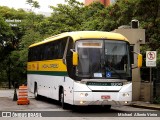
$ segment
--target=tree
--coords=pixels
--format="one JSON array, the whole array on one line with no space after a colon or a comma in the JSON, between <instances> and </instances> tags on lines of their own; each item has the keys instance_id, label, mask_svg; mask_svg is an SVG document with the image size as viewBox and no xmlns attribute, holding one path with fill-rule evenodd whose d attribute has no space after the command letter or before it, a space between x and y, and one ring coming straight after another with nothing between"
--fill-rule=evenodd
<instances>
[{"instance_id":1,"label":"tree","mask_svg":"<svg viewBox=\"0 0 160 120\"><path fill-rule=\"evenodd\" d=\"M30 30L33 29L28 27L30 24L31 23L28 16L32 16L30 12L25 12L24 10L20 9L19 10L11 9L7 7L2 7L0 6L0 51L1 56L0 57L0 68L1 66L0 73L0 82L3 81L7 81L11 82L11 79L13 82L13 80L18 82L18 81L22 83L21 79L22 80L25 80L26 78L26 70L27 52L27 40L29 45L35 42L36 37L39 41L41 37L37 38L38 34L39 33L34 32L39 21L41 21L44 17L41 15L37 15L33 14L35 19L34 24L35 28L34 30ZM8 21L16 21L14 20L18 20L22 21L18 23L13 22L13 23ZM25 43L26 46L24 46L22 47L24 40L25 39L26 42ZM17 26L12 26L9 24L17 24ZM26 39L24 38L29 35L28 39ZM34 40L32 39L30 38L34 38ZM29 40L31 41L33 42L29 42ZM8 77L11 76L13 77Z\"/></svg>"},{"instance_id":2,"label":"tree","mask_svg":"<svg viewBox=\"0 0 160 120\"><path fill-rule=\"evenodd\" d=\"M81 25L84 20L82 15L83 11L83 4L79 2L78 2L75 0L67 0L65 1L69 3L67 5L59 4L58 3L58 7L55 7L51 6L52 10L53 8L53 13L50 19L48 20L52 21L53 25L54 25L59 28L59 33L64 32L70 31L74 31L80 29Z\"/></svg>"},{"instance_id":3,"label":"tree","mask_svg":"<svg viewBox=\"0 0 160 120\"><path fill-rule=\"evenodd\" d=\"M32 7L31 8L32 13L34 10L32 9L39 8L40 8L40 6L38 2L33 0L26 0L27 4L28 4Z\"/></svg>"},{"instance_id":4,"label":"tree","mask_svg":"<svg viewBox=\"0 0 160 120\"><path fill-rule=\"evenodd\" d=\"M157 51L157 62L159 67L160 65L160 35L159 37L160 29L160 0L137 0L137 4L134 6L137 8L134 14L136 17L140 22L141 27L145 29L146 31L146 44L142 46L142 51L145 56L145 51L150 50Z\"/></svg>"},{"instance_id":5,"label":"tree","mask_svg":"<svg viewBox=\"0 0 160 120\"><path fill-rule=\"evenodd\" d=\"M26 79L26 72L28 56L28 49L29 45L30 45L41 40L42 40L42 38L40 34L38 33L40 32L34 32L31 28L31 30L26 31L24 36L23 36L21 41L20 43L19 50L16 50L12 52L10 57L11 59L12 76L11 80L13 81L17 81L19 83L23 83ZM17 74L18 72L18 76Z\"/></svg>"},{"instance_id":6,"label":"tree","mask_svg":"<svg viewBox=\"0 0 160 120\"><path fill-rule=\"evenodd\" d=\"M0 50L1 56L0 57L0 61L3 60L4 60L5 56L7 56L10 52L12 50L12 46L11 42L13 42L11 40L14 35L10 27L9 26L1 16L0 17Z\"/></svg>"}]
</instances>

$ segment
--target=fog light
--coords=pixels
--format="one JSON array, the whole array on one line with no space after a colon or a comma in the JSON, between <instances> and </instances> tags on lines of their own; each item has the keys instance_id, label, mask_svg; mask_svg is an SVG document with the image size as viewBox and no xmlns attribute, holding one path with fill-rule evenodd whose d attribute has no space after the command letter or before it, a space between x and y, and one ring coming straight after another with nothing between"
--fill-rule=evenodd
<instances>
[{"instance_id":1,"label":"fog light","mask_svg":"<svg viewBox=\"0 0 160 120\"><path fill-rule=\"evenodd\" d=\"M123 102L126 104L129 102L127 101Z\"/></svg>"},{"instance_id":2,"label":"fog light","mask_svg":"<svg viewBox=\"0 0 160 120\"><path fill-rule=\"evenodd\" d=\"M86 102L84 101L80 101L80 104L84 104Z\"/></svg>"}]
</instances>

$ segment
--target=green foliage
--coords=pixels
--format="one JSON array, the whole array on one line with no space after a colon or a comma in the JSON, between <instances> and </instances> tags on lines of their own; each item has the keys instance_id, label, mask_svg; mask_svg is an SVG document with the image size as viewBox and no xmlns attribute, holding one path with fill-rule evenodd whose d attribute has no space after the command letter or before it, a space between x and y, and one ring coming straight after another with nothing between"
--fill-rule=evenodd
<instances>
[{"instance_id":1,"label":"green foliage","mask_svg":"<svg viewBox=\"0 0 160 120\"><path fill-rule=\"evenodd\" d=\"M8 24L7 24L2 16L0 16L0 39L1 37L0 42L0 44L2 47L5 40L7 42L10 38L11 37L14 35L12 31L11 30L11 29Z\"/></svg>"},{"instance_id":2,"label":"green foliage","mask_svg":"<svg viewBox=\"0 0 160 120\"><path fill-rule=\"evenodd\" d=\"M146 31L146 43L143 47L143 51L151 50L156 51L157 51L157 62L158 68L160 65L160 35L159 37L160 29L160 0L137 0L135 7L137 8L134 13L135 18L139 20L141 24L140 25L142 29L143 27ZM145 52L143 52L143 53L145 57Z\"/></svg>"},{"instance_id":3,"label":"green foliage","mask_svg":"<svg viewBox=\"0 0 160 120\"><path fill-rule=\"evenodd\" d=\"M11 9L7 7L0 7L0 54L1 54L0 59L0 68L1 66L0 73L0 82L3 81L8 81L9 79L8 77L10 73L10 80L12 81L16 81L20 83L22 83L25 79L26 81L26 66L28 50L28 46L33 43L37 41L37 40L41 40L42 38L38 31L36 32L35 32L37 28L36 27L39 22L44 19L44 16L40 15L34 15L36 14L30 12L26 12L22 10L19 10ZM8 24L11 24L4 21L9 20L16 20L21 20L21 22L17 23L16 22L17 26L13 27Z\"/></svg>"},{"instance_id":4,"label":"green foliage","mask_svg":"<svg viewBox=\"0 0 160 120\"><path fill-rule=\"evenodd\" d=\"M158 104L160 104L160 96L158 96L154 98L153 103Z\"/></svg>"},{"instance_id":5,"label":"green foliage","mask_svg":"<svg viewBox=\"0 0 160 120\"><path fill-rule=\"evenodd\" d=\"M32 12L32 8L40 8L40 6L38 2L33 0L26 0L27 4L29 4L31 6L31 10Z\"/></svg>"},{"instance_id":6,"label":"green foliage","mask_svg":"<svg viewBox=\"0 0 160 120\"><path fill-rule=\"evenodd\" d=\"M52 8L54 12L53 12L51 17L49 19L49 23L51 23L52 27L55 27L51 30L56 30L55 33L55 34L64 32L71 31L79 30L83 21L84 21L83 16L81 13L83 13L83 9L82 5L84 4L78 2L74 0L65 0L68 1L68 5L66 5L58 4L58 7L53 7L52 5L51 9Z\"/></svg>"},{"instance_id":7,"label":"green foliage","mask_svg":"<svg viewBox=\"0 0 160 120\"><path fill-rule=\"evenodd\" d=\"M20 80L17 82L22 83L23 83L24 80L26 80L26 74L27 70L26 72L27 65L28 49L29 45L33 44L33 43L37 42L42 39L41 34L40 36L39 32L36 32L31 29L31 30L26 31L25 35L23 36L19 45L19 49L12 52L11 53L10 57L11 61L12 70L11 74L12 72L12 81L15 80ZM18 72L18 77L17 75Z\"/></svg>"}]
</instances>

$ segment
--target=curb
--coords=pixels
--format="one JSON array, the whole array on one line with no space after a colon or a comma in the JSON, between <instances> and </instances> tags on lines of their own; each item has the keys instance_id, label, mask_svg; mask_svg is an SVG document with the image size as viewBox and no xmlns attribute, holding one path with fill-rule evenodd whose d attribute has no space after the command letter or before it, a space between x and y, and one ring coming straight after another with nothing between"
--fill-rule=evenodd
<instances>
[{"instance_id":1,"label":"curb","mask_svg":"<svg viewBox=\"0 0 160 120\"><path fill-rule=\"evenodd\" d=\"M143 108L155 110L160 110L160 106L155 104L151 105L153 104L145 105L140 104L142 105L138 104L133 104L129 106L140 108Z\"/></svg>"}]
</instances>

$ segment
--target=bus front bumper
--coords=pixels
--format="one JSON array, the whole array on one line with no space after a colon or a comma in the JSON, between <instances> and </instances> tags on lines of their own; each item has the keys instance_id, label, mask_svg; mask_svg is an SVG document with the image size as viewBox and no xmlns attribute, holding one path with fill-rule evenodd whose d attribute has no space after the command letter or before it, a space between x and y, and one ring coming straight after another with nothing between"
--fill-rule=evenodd
<instances>
[{"instance_id":1,"label":"bus front bumper","mask_svg":"<svg viewBox=\"0 0 160 120\"><path fill-rule=\"evenodd\" d=\"M130 105L132 100L132 92L127 92L123 93L119 92L74 92L74 105L79 105L83 106L90 105L110 105L115 106Z\"/></svg>"}]
</instances>

